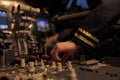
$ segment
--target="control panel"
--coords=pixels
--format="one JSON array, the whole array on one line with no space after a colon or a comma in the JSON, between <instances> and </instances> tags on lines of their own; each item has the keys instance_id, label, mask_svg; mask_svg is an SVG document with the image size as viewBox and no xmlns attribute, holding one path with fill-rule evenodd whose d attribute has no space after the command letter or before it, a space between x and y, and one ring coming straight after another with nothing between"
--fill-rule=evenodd
<instances>
[{"instance_id":1,"label":"control panel","mask_svg":"<svg viewBox=\"0 0 120 80\"><path fill-rule=\"evenodd\" d=\"M26 64L25 59L22 59L20 64L16 64L13 66L9 65L7 66L1 67L0 72L0 80L120 80L120 69L119 67L115 67L111 66L108 64L102 63L98 61L100 60L93 60L95 59L85 61L83 62L72 61L68 61L65 63L58 62L52 61L47 61L42 59L40 60L31 61L27 63Z\"/></svg>"}]
</instances>

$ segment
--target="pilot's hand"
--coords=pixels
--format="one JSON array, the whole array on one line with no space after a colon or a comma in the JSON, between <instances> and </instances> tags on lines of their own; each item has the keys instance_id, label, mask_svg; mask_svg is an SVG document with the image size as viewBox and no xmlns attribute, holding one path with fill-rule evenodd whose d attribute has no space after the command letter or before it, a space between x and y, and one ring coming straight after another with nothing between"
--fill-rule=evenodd
<instances>
[{"instance_id":1,"label":"pilot's hand","mask_svg":"<svg viewBox=\"0 0 120 80\"><path fill-rule=\"evenodd\" d=\"M66 61L70 55L72 55L79 49L79 45L78 47L74 42L68 41L64 42L62 42L56 43L56 44L53 48L50 54L51 54L51 55L55 61ZM59 56L60 52L61 53L64 53L61 59Z\"/></svg>"}]
</instances>

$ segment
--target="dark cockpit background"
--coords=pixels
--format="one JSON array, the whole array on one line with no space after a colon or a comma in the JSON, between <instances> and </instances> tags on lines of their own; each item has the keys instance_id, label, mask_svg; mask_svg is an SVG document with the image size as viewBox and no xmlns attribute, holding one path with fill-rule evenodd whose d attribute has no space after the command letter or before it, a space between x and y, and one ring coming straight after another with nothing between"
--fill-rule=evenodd
<instances>
[{"instance_id":1,"label":"dark cockpit background","mask_svg":"<svg viewBox=\"0 0 120 80\"><path fill-rule=\"evenodd\" d=\"M47 8L51 15L56 15L54 14L62 13L63 14L65 12L69 11L73 12L77 11L81 11L89 9L91 9L89 10L93 9L100 4L101 4L102 0L22 0L26 3L29 4L34 7L38 7L37 8L39 7L40 9Z\"/></svg>"}]
</instances>

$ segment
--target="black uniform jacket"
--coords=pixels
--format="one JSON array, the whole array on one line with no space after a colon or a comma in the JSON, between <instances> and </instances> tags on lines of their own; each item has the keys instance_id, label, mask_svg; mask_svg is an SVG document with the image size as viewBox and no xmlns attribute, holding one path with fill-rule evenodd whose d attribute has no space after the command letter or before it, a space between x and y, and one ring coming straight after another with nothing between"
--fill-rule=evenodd
<instances>
[{"instance_id":1,"label":"black uniform jacket","mask_svg":"<svg viewBox=\"0 0 120 80\"><path fill-rule=\"evenodd\" d=\"M118 19L118 17L120 14L120 0L103 0L103 3L95 9L89 14L85 20L84 24L79 26L79 27L76 32L75 32L73 37L72 40L74 42L82 47L86 50L88 51L92 51L100 42L110 37L110 27L112 23L115 19Z\"/></svg>"}]
</instances>

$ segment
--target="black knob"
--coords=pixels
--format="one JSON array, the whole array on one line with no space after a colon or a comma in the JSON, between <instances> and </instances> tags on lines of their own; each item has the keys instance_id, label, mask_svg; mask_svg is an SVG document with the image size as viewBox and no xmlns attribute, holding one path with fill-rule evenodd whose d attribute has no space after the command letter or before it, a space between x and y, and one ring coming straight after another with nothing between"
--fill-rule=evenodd
<instances>
[{"instance_id":1,"label":"black knob","mask_svg":"<svg viewBox=\"0 0 120 80\"><path fill-rule=\"evenodd\" d=\"M105 75L108 75L110 73L106 72Z\"/></svg>"}]
</instances>

